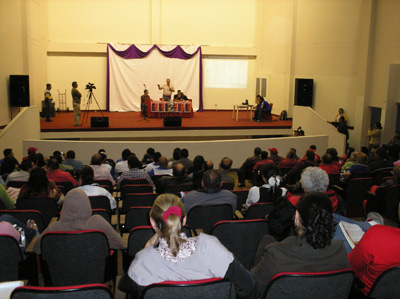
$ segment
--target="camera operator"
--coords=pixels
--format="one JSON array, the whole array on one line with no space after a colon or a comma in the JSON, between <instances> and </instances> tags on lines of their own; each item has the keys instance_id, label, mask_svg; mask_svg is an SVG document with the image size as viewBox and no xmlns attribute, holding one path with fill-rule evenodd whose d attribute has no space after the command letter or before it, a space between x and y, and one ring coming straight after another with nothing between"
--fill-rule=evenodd
<instances>
[{"instance_id":1,"label":"camera operator","mask_svg":"<svg viewBox=\"0 0 400 299\"><path fill-rule=\"evenodd\" d=\"M80 107L82 94L78 91L77 86L78 88L78 83L75 81L71 83L73 88L72 87L71 93L73 100L73 116L74 126L79 126L80 118Z\"/></svg>"}]
</instances>

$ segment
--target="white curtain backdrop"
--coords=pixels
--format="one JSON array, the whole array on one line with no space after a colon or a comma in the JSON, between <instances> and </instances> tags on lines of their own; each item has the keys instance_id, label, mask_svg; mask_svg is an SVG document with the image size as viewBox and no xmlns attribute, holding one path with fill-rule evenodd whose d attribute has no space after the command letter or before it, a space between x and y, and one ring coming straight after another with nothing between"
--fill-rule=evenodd
<instances>
[{"instance_id":1,"label":"white curtain backdrop","mask_svg":"<svg viewBox=\"0 0 400 299\"><path fill-rule=\"evenodd\" d=\"M140 111L140 98L145 88L149 90L150 99L157 100L162 98L162 90L158 90L157 84L164 85L168 77L175 89L175 93L180 89L192 102L194 111L199 110L200 76L200 51L190 59L185 59L169 58L164 56L155 48L149 55L144 58L126 59L120 57L110 49L109 54L109 107L110 111ZM187 54L193 54L198 48L198 46L180 46ZM122 51L127 49L130 45L110 44L118 51ZM146 52L153 46L151 45L135 45L142 51ZM169 51L177 46L160 46L162 51Z\"/></svg>"}]
</instances>

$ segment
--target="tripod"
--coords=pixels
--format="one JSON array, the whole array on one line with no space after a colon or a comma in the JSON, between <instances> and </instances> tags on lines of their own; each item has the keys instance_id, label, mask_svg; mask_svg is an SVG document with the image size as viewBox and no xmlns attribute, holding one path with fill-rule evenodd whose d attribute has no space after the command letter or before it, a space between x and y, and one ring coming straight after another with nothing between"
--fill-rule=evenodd
<instances>
[{"instance_id":1,"label":"tripod","mask_svg":"<svg viewBox=\"0 0 400 299\"><path fill-rule=\"evenodd\" d=\"M94 99L101 113L102 117L104 117L103 113L100 107L94 94L92 89L89 89L89 90L86 97L87 99L86 105L84 110L83 112L82 121L80 125L81 126L85 123L87 122L89 115L89 110L92 99Z\"/></svg>"}]
</instances>

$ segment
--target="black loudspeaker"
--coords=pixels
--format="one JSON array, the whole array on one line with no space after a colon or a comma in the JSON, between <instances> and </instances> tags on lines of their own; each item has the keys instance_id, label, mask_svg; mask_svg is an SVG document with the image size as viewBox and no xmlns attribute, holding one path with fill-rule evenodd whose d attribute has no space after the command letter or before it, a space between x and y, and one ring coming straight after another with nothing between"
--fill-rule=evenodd
<instances>
[{"instance_id":1,"label":"black loudspeaker","mask_svg":"<svg viewBox=\"0 0 400 299\"><path fill-rule=\"evenodd\" d=\"M30 106L29 87L29 76L27 75L10 75L10 106L13 107L25 107Z\"/></svg>"},{"instance_id":2,"label":"black loudspeaker","mask_svg":"<svg viewBox=\"0 0 400 299\"><path fill-rule=\"evenodd\" d=\"M313 79L295 79L295 105L312 107L313 101Z\"/></svg>"},{"instance_id":3,"label":"black loudspeaker","mask_svg":"<svg viewBox=\"0 0 400 299\"><path fill-rule=\"evenodd\" d=\"M171 127L169 126L180 127L182 124L182 118L180 117L166 117L163 119L163 123L165 127Z\"/></svg>"},{"instance_id":4,"label":"black loudspeaker","mask_svg":"<svg viewBox=\"0 0 400 299\"><path fill-rule=\"evenodd\" d=\"M109 127L109 118L107 117L91 117L91 127Z\"/></svg>"}]
</instances>

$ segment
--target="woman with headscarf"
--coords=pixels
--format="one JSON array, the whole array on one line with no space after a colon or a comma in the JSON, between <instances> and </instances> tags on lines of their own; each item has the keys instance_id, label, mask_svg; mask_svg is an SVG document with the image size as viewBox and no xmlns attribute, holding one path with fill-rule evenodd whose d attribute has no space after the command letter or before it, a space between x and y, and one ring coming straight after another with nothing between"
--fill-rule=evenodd
<instances>
[{"instance_id":1,"label":"woman with headscarf","mask_svg":"<svg viewBox=\"0 0 400 299\"><path fill-rule=\"evenodd\" d=\"M99 215L91 215L92 211L89 199L85 192L79 189L72 189L66 195L61 213L60 220L49 225L43 232L36 241L33 247L34 252L38 254L41 252L40 243L42 236L48 232L57 231L69 231L92 230L99 230L104 232L108 240L110 249L119 249L123 247L123 243L121 237L103 217Z\"/></svg>"}]
</instances>

